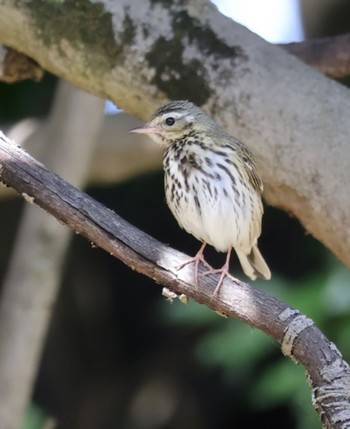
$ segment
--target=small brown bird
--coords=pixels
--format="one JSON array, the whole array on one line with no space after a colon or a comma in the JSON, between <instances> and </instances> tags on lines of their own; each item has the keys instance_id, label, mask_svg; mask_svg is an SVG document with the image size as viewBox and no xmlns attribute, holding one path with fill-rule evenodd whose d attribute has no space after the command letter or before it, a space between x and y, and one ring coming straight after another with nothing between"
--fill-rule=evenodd
<instances>
[{"instance_id":1,"label":"small brown bird","mask_svg":"<svg viewBox=\"0 0 350 429\"><path fill-rule=\"evenodd\" d=\"M234 248L245 274L253 280L259 277L270 280L271 273L257 246L257 241L261 233L261 221L263 210L261 195L264 186L258 175L252 154L244 144L230 135L212 119L190 101L170 101L157 109L149 122L131 132L149 134L153 140L164 147L163 165L165 174L165 192L168 205L180 226L203 243L197 254L182 264L180 268L191 262L195 262L195 278L198 283L198 269L200 261L209 269L203 275L221 273L220 278L214 292L216 294L226 276L233 278L229 273L229 262L232 248ZM205 261L203 253L206 244L211 244L218 252L227 252L226 263L219 269L214 269Z\"/></svg>"}]
</instances>

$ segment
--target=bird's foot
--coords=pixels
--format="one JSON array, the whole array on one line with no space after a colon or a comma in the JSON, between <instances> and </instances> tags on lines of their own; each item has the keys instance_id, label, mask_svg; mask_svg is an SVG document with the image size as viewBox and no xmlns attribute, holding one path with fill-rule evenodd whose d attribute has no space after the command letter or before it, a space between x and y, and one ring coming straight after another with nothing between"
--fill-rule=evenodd
<instances>
[{"instance_id":1,"label":"bird's foot","mask_svg":"<svg viewBox=\"0 0 350 429\"><path fill-rule=\"evenodd\" d=\"M216 274L220 273L221 274L218 282L216 286L213 294L212 297L215 297L219 290L226 276L227 277L233 281L237 281L237 279L230 274L229 271L229 263L230 255L231 251L229 251L227 255L225 264L220 268L219 269L215 269L211 268L203 273L202 272L202 276L206 276L212 274Z\"/></svg>"},{"instance_id":2,"label":"bird's foot","mask_svg":"<svg viewBox=\"0 0 350 429\"><path fill-rule=\"evenodd\" d=\"M195 282L197 288L198 286L198 274L199 264L200 262L206 267L210 270L214 270L213 269L209 263L205 260L203 253L206 243L203 243L203 244L200 249L195 256L188 259L176 267L177 271L181 269L185 266L191 263L195 263Z\"/></svg>"},{"instance_id":3,"label":"bird's foot","mask_svg":"<svg viewBox=\"0 0 350 429\"><path fill-rule=\"evenodd\" d=\"M230 274L227 267L226 269L225 266L219 269L211 269L202 273L202 275L203 277L208 275L221 273L219 280L215 288L213 295L213 298L217 294L226 276L227 277L234 281L238 280Z\"/></svg>"}]
</instances>

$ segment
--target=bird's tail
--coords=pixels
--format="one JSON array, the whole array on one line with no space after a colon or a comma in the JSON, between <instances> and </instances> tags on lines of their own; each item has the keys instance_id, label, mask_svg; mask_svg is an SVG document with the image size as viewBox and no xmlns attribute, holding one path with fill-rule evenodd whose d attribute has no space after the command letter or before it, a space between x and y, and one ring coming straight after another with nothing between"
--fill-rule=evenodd
<instances>
[{"instance_id":1,"label":"bird's tail","mask_svg":"<svg viewBox=\"0 0 350 429\"><path fill-rule=\"evenodd\" d=\"M258 277L268 280L271 278L271 273L269 268L261 254L257 246L258 245L254 245L251 250L250 254L246 255L241 250L236 250L236 252L243 270L246 275L254 281Z\"/></svg>"}]
</instances>

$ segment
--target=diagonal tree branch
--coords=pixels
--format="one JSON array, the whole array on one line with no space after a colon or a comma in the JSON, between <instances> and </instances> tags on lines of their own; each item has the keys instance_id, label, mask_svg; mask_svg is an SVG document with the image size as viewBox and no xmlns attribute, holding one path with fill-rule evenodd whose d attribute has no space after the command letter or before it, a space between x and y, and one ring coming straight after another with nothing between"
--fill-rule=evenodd
<instances>
[{"instance_id":1,"label":"diagonal tree branch","mask_svg":"<svg viewBox=\"0 0 350 429\"><path fill-rule=\"evenodd\" d=\"M176 266L186 259L185 255L161 243L134 227L114 213L52 173L0 133L0 178L3 183L16 189L27 201L38 205L96 245L102 248L135 270L148 276L157 282L177 293L186 295L222 314L236 318L263 331L281 343L283 353L301 363L307 371L313 391L313 402L326 428L338 429L343 428L350 422L350 371L348 365L343 361L340 353L334 345L327 340L310 319L271 296L241 281L233 282L226 279L218 295L212 295L217 279L213 276L202 279L200 288L194 287L193 270L190 266L177 272Z\"/></svg>"},{"instance_id":2,"label":"diagonal tree branch","mask_svg":"<svg viewBox=\"0 0 350 429\"><path fill-rule=\"evenodd\" d=\"M328 77L338 79L350 76L350 34L336 35L338 36L306 40L301 42L296 42L278 45L307 64L317 69ZM26 79L40 80L43 77L44 71L37 63L27 56L13 49L0 46L0 81L11 83Z\"/></svg>"}]
</instances>

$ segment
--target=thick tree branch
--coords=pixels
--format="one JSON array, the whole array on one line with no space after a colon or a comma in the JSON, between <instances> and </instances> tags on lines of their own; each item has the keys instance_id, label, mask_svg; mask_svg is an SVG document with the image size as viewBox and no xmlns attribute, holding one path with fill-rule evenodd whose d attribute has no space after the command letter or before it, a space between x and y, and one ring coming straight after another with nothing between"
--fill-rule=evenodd
<instances>
[{"instance_id":1,"label":"thick tree branch","mask_svg":"<svg viewBox=\"0 0 350 429\"><path fill-rule=\"evenodd\" d=\"M46 169L2 134L0 134L0 178L6 185L15 188L29 203L35 203L93 243L119 259L135 270L146 275L175 292L184 294L222 314L236 318L263 331L281 343L283 353L294 358L304 366L310 378L313 391L315 407L323 419L325 427L334 429L343 428L345 423L350 421L350 372L349 368L334 345L330 343L311 321L297 311L265 293L242 282L225 281L217 297L212 295L217 280L216 276L206 277L202 280L200 288L194 287L193 268L189 266L179 271L176 268L187 256L163 244L129 224L117 215Z\"/></svg>"},{"instance_id":2,"label":"thick tree branch","mask_svg":"<svg viewBox=\"0 0 350 429\"><path fill-rule=\"evenodd\" d=\"M31 2L3 0L0 7L0 43L10 46L33 58L44 68L95 94L112 99L124 110L146 119L159 104L167 99L190 99L202 107L232 133L244 141L255 152L265 187L265 196L269 203L282 208L298 217L308 231L329 247L350 268L350 203L347 186L350 168L350 122L347 115L350 110L349 90L327 78L277 47L267 43L243 27L222 16L208 0L192 0L189 6L181 2L162 2L129 0L90 2L81 7L80 2Z\"/></svg>"},{"instance_id":3,"label":"thick tree branch","mask_svg":"<svg viewBox=\"0 0 350 429\"><path fill-rule=\"evenodd\" d=\"M289 53L295 56L307 64L317 69L328 77L337 79L349 77L350 73L350 34L337 35L339 36L307 40L301 42L297 42L278 45ZM0 46L0 81L11 83L26 79L40 80L42 78L44 71L38 64L25 55L10 48Z\"/></svg>"}]
</instances>

